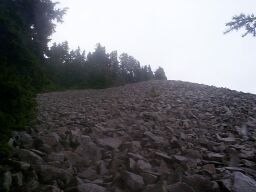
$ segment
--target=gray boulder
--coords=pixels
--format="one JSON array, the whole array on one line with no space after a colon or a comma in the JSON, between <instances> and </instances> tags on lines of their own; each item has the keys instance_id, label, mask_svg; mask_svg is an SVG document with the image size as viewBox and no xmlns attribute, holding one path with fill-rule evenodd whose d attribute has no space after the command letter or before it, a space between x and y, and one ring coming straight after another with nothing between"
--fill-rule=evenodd
<instances>
[{"instance_id":1,"label":"gray boulder","mask_svg":"<svg viewBox=\"0 0 256 192\"><path fill-rule=\"evenodd\" d=\"M142 177L139 175L126 171L122 173L122 178L128 188L129 188L133 191L135 191L133 192L139 191L143 189L144 185L143 177Z\"/></svg>"},{"instance_id":2,"label":"gray boulder","mask_svg":"<svg viewBox=\"0 0 256 192\"><path fill-rule=\"evenodd\" d=\"M234 174L234 178L232 190L234 192L256 192L256 181L250 177L243 174L244 173L239 172L235 172Z\"/></svg>"}]
</instances>

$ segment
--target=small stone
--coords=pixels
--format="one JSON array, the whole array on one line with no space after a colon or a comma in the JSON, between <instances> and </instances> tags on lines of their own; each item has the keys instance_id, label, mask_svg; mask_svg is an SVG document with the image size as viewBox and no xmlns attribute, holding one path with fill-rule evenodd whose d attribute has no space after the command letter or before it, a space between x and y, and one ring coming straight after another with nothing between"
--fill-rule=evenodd
<instances>
[{"instance_id":1,"label":"small stone","mask_svg":"<svg viewBox=\"0 0 256 192\"><path fill-rule=\"evenodd\" d=\"M147 131L143 134L153 140L154 142L159 143L166 143L166 141L163 137L157 136L152 133L148 131Z\"/></svg>"},{"instance_id":2,"label":"small stone","mask_svg":"<svg viewBox=\"0 0 256 192\"><path fill-rule=\"evenodd\" d=\"M186 163L188 160L186 157L178 155L173 155L173 158L176 162L181 163Z\"/></svg>"},{"instance_id":3,"label":"small stone","mask_svg":"<svg viewBox=\"0 0 256 192\"><path fill-rule=\"evenodd\" d=\"M221 135L217 134L216 135L218 140L221 141L228 143L233 143L237 140L233 137L231 137L223 138L219 136Z\"/></svg>"},{"instance_id":4,"label":"small stone","mask_svg":"<svg viewBox=\"0 0 256 192\"><path fill-rule=\"evenodd\" d=\"M216 172L215 165L213 164L207 164L203 166L203 170L204 170L210 174L215 174Z\"/></svg>"},{"instance_id":5,"label":"small stone","mask_svg":"<svg viewBox=\"0 0 256 192\"><path fill-rule=\"evenodd\" d=\"M163 158L164 160L171 161L173 160L172 157L171 157L166 154L159 152L154 153L158 156Z\"/></svg>"},{"instance_id":6,"label":"small stone","mask_svg":"<svg viewBox=\"0 0 256 192\"><path fill-rule=\"evenodd\" d=\"M135 161L131 158L128 159L129 163L129 168L130 170L134 170L135 169L136 161Z\"/></svg>"},{"instance_id":7,"label":"small stone","mask_svg":"<svg viewBox=\"0 0 256 192\"><path fill-rule=\"evenodd\" d=\"M99 169L99 174L102 176L108 173L108 168L107 170L106 164L102 159L99 163L98 167Z\"/></svg>"},{"instance_id":8,"label":"small stone","mask_svg":"<svg viewBox=\"0 0 256 192\"><path fill-rule=\"evenodd\" d=\"M219 153L215 153L211 152L207 154L207 155L210 160L217 161L223 161L223 160L225 156L225 155Z\"/></svg>"}]
</instances>

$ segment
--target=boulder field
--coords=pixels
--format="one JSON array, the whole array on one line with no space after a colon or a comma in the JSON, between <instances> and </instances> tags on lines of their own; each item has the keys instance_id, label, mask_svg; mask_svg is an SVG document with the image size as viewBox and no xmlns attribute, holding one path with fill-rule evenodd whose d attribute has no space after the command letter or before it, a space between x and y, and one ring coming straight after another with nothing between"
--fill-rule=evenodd
<instances>
[{"instance_id":1,"label":"boulder field","mask_svg":"<svg viewBox=\"0 0 256 192\"><path fill-rule=\"evenodd\" d=\"M39 94L37 98L38 108L36 122L25 132L15 132L9 142L13 149L13 154L9 162L9 167L1 177L3 186L6 190L26 192L38 191L43 192L223 192L256 192L256 95L244 93L216 87L178 81L150 81L119 87L97 90L77 90Z\"/></svg>"}]
</instances>

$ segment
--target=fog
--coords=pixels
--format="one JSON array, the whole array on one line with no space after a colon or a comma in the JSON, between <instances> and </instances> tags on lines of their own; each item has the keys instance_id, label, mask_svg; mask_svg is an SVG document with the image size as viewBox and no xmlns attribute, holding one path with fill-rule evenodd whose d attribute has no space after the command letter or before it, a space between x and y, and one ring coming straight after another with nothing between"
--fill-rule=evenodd
<instances>
[{"instance_id":1,"label":"fog","mask_svg":"<svg viewBox=\"0 0 256 192\"><path fill-rule=\"evenodd\" d=\"M52 37L52 42L61 42L67 40L71 48L76 48L79 46L87 52L92 51L98 42L107 47L107 51L117 50L120 53L125 52L133 56L140 61L143 65L150 64L154 70L160 65L164 68L168 79L187 81L228 88L245 92L256 93L256 77L255 73L256 69L255 53L256 47L256 38L249 36L242 38L243 31L235 32L224 35L225 28L225 23L231 20L232 16L242 13L256 13L256 1L250 0L141 0L90 0L59 0L60 4L57 7L69 7L67 13L64 17L64 23L57 25L56 32Z\"/></svg>"}]
</instances>

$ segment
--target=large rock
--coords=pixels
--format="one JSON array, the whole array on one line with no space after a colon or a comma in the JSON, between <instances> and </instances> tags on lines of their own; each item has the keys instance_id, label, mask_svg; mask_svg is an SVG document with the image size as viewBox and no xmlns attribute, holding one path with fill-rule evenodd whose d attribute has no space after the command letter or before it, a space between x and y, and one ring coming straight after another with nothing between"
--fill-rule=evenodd
<instances>
[{"instance_id":1,"label":"large rock","mask_svg":"<svg viewBox=\"0 0 256 192\"><path fill-rule=\"evenodd\" d=\"M44 143L52 147L55 147L60 145L60 137L57 133L53 132L50 133L44 136L41 137L43 138L41 138L43 142Z\"/></svg>"},{"instance_id":2,"label":"large rock","mask_svg":"<svg viewBox=\"0 0 256 192\"><path fill-rule=\"evenodd\" d=\"M105 188L95 184L89 183L84 184L78 185L78 192L106 192L106 189Z\"/></svg>"},{"instance_id":3,"label":"large rock","mask_svg":"<svg viewBox=\"0 0 256 192\"><path fill-rule=\"evenodd\" d=\"M135 166L137 166L135 167L139 170L145 171L146 170L151 170L152 167L151 164L143 160L138 160Z\"/></svg>"},{"instance_id":4,"label":"large rock","mask_svg":"<svg viewBox=\"0 0 256 192\"><path fill-rule=\"evenodd\" d=\"M103 187L96 184L90 183L84 183L77 185L77 186L66 189L65 192L106 192L106 189Z\"/></svg>"},{"instance_id":5,"label":"large rock","mask_svg":"<svg viewBox=\"0 0 256 192\"><path fill-rule=\"evenodd\" d=\"M239 172L235 172L234 174L234 178L232 190L234 192L256 192L256 181L250 177L243 174L244 173Z\"/></svg>"},{"instance_id":6,"label":"large rock","mask_svg":"<svg viewBox=\"0 0 256 192\"><path fill-rule=\"evenodd\" d=\"M13 142L14 140L13 144L16 145L21 146L23 148L32 148L33 146L33 140L32 136L27 133L23 131L24 132L16 132L14 137L13 138Z\"/></svg>"},{"instance_id":7,"label":"large rock","mask_svg":"<svg viewBox=\"0 0 256 192\"><path fill-rule=\"evenodd\" d=\"M156 143L167 145L169 144L167 140L164 138L160 136L158 136L149 131L147 131L143 134L148 137Z\"/></svg>"},{"instance_id":8,"label":"large rock","mask_svg":"<svg viewBox=\"0 0 256 192\"><path fill-rule=\"evenodd\" d=\"M143 189L144 185L143 177L142 177L139 175L126 171L122 173L122 178L124 182L129 189L131 189L131 191L135 191L133 192L139 191Z\"/></svg>"},{"instance_id":9,"label":"large rock","mask_svg":"<svg viewBox=\"0 0 256 192\"><path fill-rule=\"evenodd\" d=\"M62 190L57 187L53 185L44 185L46 186L41 186L38 190L38 191L43 192L64 192Z\"/></svg>"},{"instance_id":10,"label":"large rock","mask_svg":"<svg viewBox=\"0 0 256 192\"><path fill-rule=\"evenodd\" d=\"M78 176L81 178L92 180L95 180L97 177L97 172L93 169L89 167L89 168L83 171L78 173Z\"/></svg>"},{"instance_id":11,"label":"large rock","mask_svg":"<svg viewBox=\"0 0 256 192\"><path fill-rule=\"evenodd\" d=\"M81 145L74 151L77 153L82 157L84 162L89 165L91 163L95 164L96 162L97 164L97 161L101 160L101 156L102 156L101 150L95 143L91 142L90 142L86 145Z\"/></svg>"},{"instance_id":12,"label":"large rock","mask_svg":"<svg viewBox=\"0 0 256 192\"><path fill-rule=\"evenodd\" d=\"M52 181L60 179L58 180L60 180L67 184L70 182L73 176L73 171L69 169L65 169L59 168L53 166L47 165L42 165L37 168L37 169L40 180L44 182L45 183L49 183L50 185Z\"/></svg>"},{"instance_id":13,"label":"large rock","mask_svg":"<svg viewBox=\"0 0 256 192\"><path fill-rule=\"evenodd\" d=\"M48 161L56 161L63 162L64 160L64 153L62 152L56 153L52 152L54 153L49 154L47 158Z\"/></svg>"},{"instance_id":14,"label":"large rock","mask_svg":"<svg viewBox=\"0 0 256 192\"><path fill-rule=\"evenodd\" d=\"M166 181L162 181L158 182L158 183L154 185L150 185L146 186L144 190L142 191L145 192L167 192L167 186Z\"/></svg>"},{"instance_id":15,"label":"large rock","mask_svg":"<svg viewBox=\"0 0 256 192\"><path fill-rule=\"evenodd\" d=\"M218 190L218 186L217 189L215 183L211 182L211 181L206 179L204 176L198 175L192 175L190 176L184 177L183 181L187 184L192 187L195 192L206 192L204 191L211 192L217 192Z\"/></svg>"},{"instance_id":16,"label":"large rock","mask_svg":"<svg viewBox=\"0 0 256 192\"><path fill-rule=\"evenodd\" d=\"M69 165L73 166L74 167L82 167L87 165L90 163L85 159L83 159L81 155L75 152L69 151L65 151L63 152L64 156L64 160L68 161Z\"/></svg>"},{"instance_id":17,"label":"large rock","mask_svg":"<svg viewBox=\"0 0 256 192\"><path fill-rule=\"evenodd\" d=\"M119 147L122 143L122 139L118 138L107 137L105 138L98 139L98 142L100 145L109 147L113 149L118 149Z\"/></svg>"},{"instance_id":18,"label":"large rock","mask_svg":"<svg viewBox=\"0 0 256 192\"><path fill-rule=\"evenodd\" d=\"M169 185L167 187L167 191L170 192L195 192L190 186L185 183L175 183L177 184Z\"/></svg>"},{"instance_id":19,"label":"large rock","mask_svg":"<svg viewBox=\"0 0 256 192\"><path fill-rule=\"evenodd\" d=\"M42 164L44 162L42 158L42 157L31 151L27 149L16 149L15 151L15 155L21 160L28 163L33 164Z\"/></svg>"}]
</instances>

